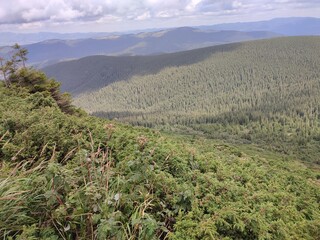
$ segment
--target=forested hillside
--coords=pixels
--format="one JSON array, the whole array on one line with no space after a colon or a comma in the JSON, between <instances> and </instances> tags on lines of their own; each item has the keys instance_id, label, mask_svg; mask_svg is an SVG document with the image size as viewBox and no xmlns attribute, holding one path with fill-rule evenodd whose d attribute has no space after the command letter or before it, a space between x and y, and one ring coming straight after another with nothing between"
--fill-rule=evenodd
<instances>
[{"instance_id":1,"label":"forested hillside","mask_svg":"<svg viewBox=\"0 0 320 240\"><path fill-rule=\"evenodd\" d=\"M234 141L258 143L285 153L298 153L305 158L319 163L320 117L320 99L319 95L320 87L320 37L291 37L227 45L196 50L178 55L176 61L184 61L185 55L196 62L184 65L167 67L155 73L132 77L129 81L120 81L94 92L85 93L77 97L74 102L78 106L82 107L94 115L111 118L139 125L151 126L171 124L187 125L210 136Z\"/></svg>"},{"instance_id":2,"label":"forested hillside","mask_svg":"<svg viewBox=\"0 0 320 240\"><path fill-rule=\"evenodd\" d=\"M222 51L230 51L238 45L234 45L224 45L222 48L218 47L209 52L206 48L182 52L152 56L91 56L77 60L59 63L44 68L43 71L49 76L58 79L62 85L62 89L77 95L84 92L88 92L102 88L114 82L131 79L134 76L140 76L156 74L162 70L171 67L177 67L186 65L190 65L194 63L200 62L209 57L212 53Z\"/></svg>"},{"instance_id":3,"label":"forested hillside","mask_svg":"<svg viewBox=\"0 0 320 240\"><path fill-rule=\"evenodd\" d=\"M282 155L259 149L247 150L234 147L199 137L192 138L167 135L151 129L133 127L89 116L81 110L72 106L67 95L60 92L58 83L47 78L43 73L23 67L17 68L7 62L11 70L0 85L0 239L170 239L174 240L197 239L317 239L320 234L320 223L319 204L320 198L319 171L310 169L300 162ZM21 48L13 61L14 65L26 56Z\"/></svg>"}]
</instances>

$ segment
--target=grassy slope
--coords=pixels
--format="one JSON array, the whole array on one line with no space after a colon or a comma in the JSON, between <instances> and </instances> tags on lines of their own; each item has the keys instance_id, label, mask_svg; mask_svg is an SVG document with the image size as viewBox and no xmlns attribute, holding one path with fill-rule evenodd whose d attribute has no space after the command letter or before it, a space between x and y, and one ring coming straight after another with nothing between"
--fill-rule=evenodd
<instances>
[{"instance_id":1,"label":"grassy slope","mask_svg":"<svg viewBox=\"0 0 320 240\"><path fill-rule=\"evenodd\" d=\"M320 223L319 206L320 195L319 172L308 168L299 162L284 158L279 154L254 151L249 153L227 145L217 143L201 138L192 138L166 135L149 129L133 127L88 116L84 114L70 115L61 112L55 102L46 92L30 94L24 88L16 87L7 89L0 85L0 236L3 240L12 235L21 239L164 239L166 235L171 239L236 239L313 239L319 236Z\"/></svg>"}]
</instances>

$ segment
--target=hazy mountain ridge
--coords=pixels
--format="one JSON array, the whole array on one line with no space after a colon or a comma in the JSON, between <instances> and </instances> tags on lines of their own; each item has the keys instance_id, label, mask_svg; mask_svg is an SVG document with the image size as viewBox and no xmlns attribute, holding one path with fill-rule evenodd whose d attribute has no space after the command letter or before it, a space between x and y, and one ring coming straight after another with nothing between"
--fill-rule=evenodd
<instances>
[{"instance_id":1,"label":"hazy mountain ridge","mask_svg":"<svg viewBox=\"0 0 320 240\"><path fill-rule=\"evenodd\" d=\"M22 45L35 43L38 42L45 41L51 39L69 40L76 39L82 39L95 37L95 38L108 36L114 34L114 33L103 32L83 33L61 33L49 32L27 33L3 32L0 32L0 46L12 45L14 43L18 43Z\"/></svg>"},{"instance_id":2,"label":"hazy mountain ridge","mask_svg":"<svg viewBox=\"0 0 320 240\"><path fill-rule=\"evenodd\" d=\"M246 22L230 23L201 26L194 26L194 28L203 29L225 30L248 31L270 31L285 35L320 35L320 18L304 17L291 17L289 18L277 18L269 20L253 22ZM108 38L114 36L118 36L131 33L131 34L146 35L158 34L169 30L161 27L160 29L148 29L131 31L120 33L105 32L71 33L60 33L48 32L28 33L0 32L0 46L11 45L14 43L25 44L29 44L54 39L66 40L94 38Z\"/></svg>"},{"instance_id":3,"label":"hazy mountain ridge","mask_svg":"<svg viewBox=\"0 0 320 240\"><path fill-rule=\"evenodd\" d=\"M48 40L38 43L28 45L24 46L29 50L29 62L33 64L40 64L47 61L59 60L74 58L79 58L94 55L149 55L182 51L201 47L233 42L238 42L257 39L277 37L281 35L268 32L250 32L228 31L205 31L187 27L151 33L146 33L122 35L118 35L101 38L97 38L70 40Z\"/></svg>"},{"instance_id":4,"label":"hazy mountain ridge","mask_svg":"<svg viewBox=\"0 0 320 240\"><path fill-rule=\"evenodd\" d=\"M278 18L265 21L251 22L228 23L209 26L205 26L199 27L202 29L229 30L246 31L269 31L289 36L297 36L316 35L320 35L320 18L304 17L293 17L289 18Z\"/></svg>"},{"instance_id":5,"label":"hazy mountain ridge","mask_svg":"<svg viewBox=\"0 0 320 240\"><path fill-rule=\"evenodd\" d=\"M129 55L154 55L182 51L204 47L236 42L277 37L285 35L320 35L320 19L316 18L283 18L265 21L244 23L234 23L195 27L185 27L157 30L146 30L129 34L107 33L76 33L64 34L44 33L19 35L11 33L16 37L17 41L11 40L11 45L25 36L45 39L44 41L30 44L23 46L29 50L29 63L39 68L65 60L74 59L94 55L128 56ZM6 56L7 48L1 47L0 54ZM9 33L0 33L5 36Z\"/></svg>"}]
</instances>

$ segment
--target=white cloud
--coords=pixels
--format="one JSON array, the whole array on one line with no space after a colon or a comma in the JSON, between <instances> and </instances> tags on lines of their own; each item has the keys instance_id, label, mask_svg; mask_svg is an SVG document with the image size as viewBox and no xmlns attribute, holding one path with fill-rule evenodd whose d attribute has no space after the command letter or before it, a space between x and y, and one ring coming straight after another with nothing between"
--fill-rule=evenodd
<instances>
[{"instance_id":1,"label":"white cloud","mask_svg":"<svg viewBox=\"0 0 320 240\"><path fill-rule=\"evenodd\" d=\"M196 11L197 5L201 3L201 0L191 0L191 2L186 6L186 10L190 12L192 12Z\"/></svg>"},{"instance_id":2,"label":"white cloud","mask_svg":"<svg viewBox=\"0 0 320 240\"><path fill-rule=\"evenodd\" d=\"M146 12L136 17L136 20L140 20L141 21L142 20L146 20L151 18L150 12L148 12L150 11Z\"/></svg>"},{"instance_id":3,"label":"white cloud","mask_svg":"<svg viewBox=\"0 0 320 240\"><path fill-rule=\"evenodd\" d=\"M207 16L225 16L225 20L230 16L238 16L238 21L249 19L255 16L270 16L270 12L274 11L274 16L284 16L291 12L296 13L302 12L306 15L315 15L316 11L320 12L320 0L27 0L0 0L0 30L11 25L25 28L28 26L35 28L40 25L48 27L60 24L92 24L96 23L101 24L105 23L111 25L115 22L126 22L131 21L131 26L136 20L139 27L139 22L146 21L159 22L165 19L174 19L178 22L182 19L203 19Z\"/></svg>"}]
</instances>

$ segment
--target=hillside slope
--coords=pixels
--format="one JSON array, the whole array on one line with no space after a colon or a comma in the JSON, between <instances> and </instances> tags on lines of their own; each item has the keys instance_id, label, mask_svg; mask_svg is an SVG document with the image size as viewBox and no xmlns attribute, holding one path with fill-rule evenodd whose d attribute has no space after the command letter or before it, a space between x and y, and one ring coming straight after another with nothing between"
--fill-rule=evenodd
<instances>
[{"instance_id":1,"label":"hillside slope","mask_svg":"<svg viewBox=\"0 0 320 240\"><path fill-rule=\"evenodd\" d=\"M213 52L230 51L238 46L238 44L234 44L230 45L226 45L212 49L207 48L175 53L152 56L90 56L77 60L59 63L44 68L43 71L50 77L57 79L61 82L63 91L68 91L75 95L79 94L83 92L88 92L93 90L97 90L114 82L131 79L134 76L140 76L156 74L162 70L171 67L187 66L202 61L210 56Z\"/></svg>"},{"instance_id":2,"label":"hillside slope","mask_svg":"<svg viewBox=\"0 0 320 240\"><path fill-rule=\"evenodd\" d=\"M19 81L12 82L8 88L0 81L0 239L167 239L178 240L191 239L316 239L320 234L319 198L320 194L319 179L319 172L308 168L298 161L265 151L243 152L234 147L199 138L192 139L166 135L150 129L137 128L88 116L79 110L67 114L62 111L57 83L47 80L42 74L30 69L20 69L13 77Z\"/></svg>"},{"instance_id":3,"label":"hillside slope","mask_svg":"<svg viewBox=\"0 0 320 240\"><path fill-rule=\"evenodd\" d=\"M247 108L262 108L267 106L276 110L280 99L282 104L289 108L295 107L300 104L317 104L317 93L319 89L320 37L294 37L257 41L239 44L233 44L196 50L177 54L164 56L170 58L172 62L180 65L170 64L167 68L162 67L156 72L151 71L143 76L135 76L128 81L120 81L94 92L85 93L76 98L75 103L89 111L122 112L128 111L137 112L143 112L145 117L165 113L169 122L174 122L177 115L183 122L183 114L195 114L199 116L217 116L231 111L235 112ZM162 59L158 57L150 65L157 66L157 61ZM95 84L94 79L90 79L90 84ZM119 66L119 72L125 70ZM171 109L175 112L170 114ZM145 61L151 59L147 57Z\"/></svg>"},{"instance_id":4,"label":"hillside slope","mask_svg":"<svg viewBox=\"0 0 320 240\"><path fill-rule=\"evenodd\" d=\"M282 149L283 142L297 142L296 151L303 149L302 144L312 141L317 154L313 155L316 161L320 162L317 156L319 152L319 134L320 100L319 96L320 86L320 37L291 37L227 45L196 50L176 56L182 61L187 54L189 59L198 59L203 56L203 60L187 65L174 66L163 69L157 73L141 76L135 76L128 81L120 81L94 92L81 94L75 100L75 104L94 114L136 124L152 126L170 124L194 125L207 124L232 125L230 131L226 131L225 126L220 129L216 126L210 131L240 136L249 141L261 142L265 145L279 141L280 151L290 151L286 148Z\"/></svg>"}]
</instances>

